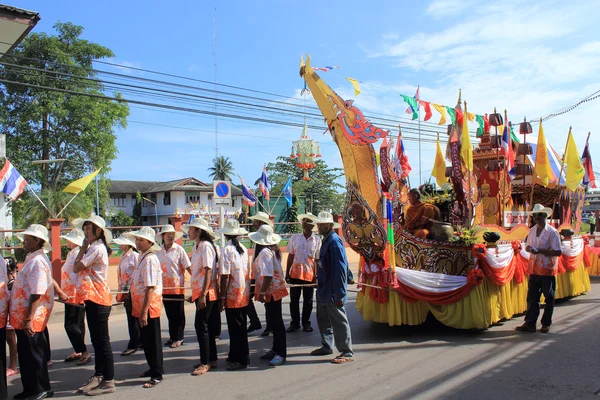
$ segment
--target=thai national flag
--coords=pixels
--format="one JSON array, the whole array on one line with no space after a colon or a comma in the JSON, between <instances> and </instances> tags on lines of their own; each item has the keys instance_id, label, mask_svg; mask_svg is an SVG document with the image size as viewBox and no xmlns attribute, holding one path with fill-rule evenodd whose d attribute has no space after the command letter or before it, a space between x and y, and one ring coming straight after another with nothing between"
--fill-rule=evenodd
<instances>
[{"instance_id":1,"label":"thai national flag","mask_svg":"<svg viewBox=\"0 0 600 400\"><path fill-rule=\"evenodd\" d=\"M241 186L242 184L243 203L249 206L254 206L256 202L256 198L253 194L250 188L247 187L247 186L241 177L240 176Z\"/></svg>"},{"instance_id":2,"label":"thai national flag","mask_svg":"<svg viewBox=\"0 0 600 400\"><path fill-rule=\"evenodd\" d=\"M23 192L27 182L20 174L12 165L7 158L4 166L0 172L0 186L3 193L10 197L13 201L17 199L19 195Z\"/></svg>"},{"instance_id":3,"label":"thai national flag","mask_svg":"<svg viewBox=\"0 0 600 400\"><path fill-rule=\"evenodd\" d=\"M589 152L589 136L583 151L582 158L582 163L584 167L585 173L583 180L583 184L591 188L596 188L595 177L593 169L591 156Z\"/></svg>"},{"instance_id":4,"label":"thai national flag","mask_svg":"<svg viewBox=\"0 0 600 400\"><path fill-rule=\"evenodd\" d=\"M512 145L512 141L510 135L510 126L506 125L502 136L501 143L500 153L505 157L506 163L506 168L508 175L510 181L516 177L515 171L515 159L513 150Z\"/></svg>"},{"instance_id":5,"label":"thai national flag","mask_svg":"<svg viewBox=\"0 0 600 400\"><path fill-rule=\"evenodd\" d=\"M408 176L412 169L409 162L407 153L406 153L404 148L402 139L399 134L398 140L396 144L396 155L394 160L394 164L396 171L396 176L398 180L406 178Z\"/></svg>"},{"instance_id":6,"label":"thai national flag","mask_svg":"<svg viewBox=\"0 0 600 400\"><path fill-rule=\"evenodd\" d=\"M419 88L418 86L414 97L417 101L417 109L413 111L413 107L409 105L409 106L406 110L406 114L413 114L418 112L419 108L420 95L419 94Z\"/></svg>"},{"instance_id":7,"label":"thai national flag","mask_svg":"<svg viewBox=\"0 0 600 400\"><path fill-rule=\"evenodd\" d=\"M268 200L270 200L269 187L268 181L266 173L266 165L265 163L263 170L259 183L259 187L264 197Z\"/></svg>"}]
</instances>

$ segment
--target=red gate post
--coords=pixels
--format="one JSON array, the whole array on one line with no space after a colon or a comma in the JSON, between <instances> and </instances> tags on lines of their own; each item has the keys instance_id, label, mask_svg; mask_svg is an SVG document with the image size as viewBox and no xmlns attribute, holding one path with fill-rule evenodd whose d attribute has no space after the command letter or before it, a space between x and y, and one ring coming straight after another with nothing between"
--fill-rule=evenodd
<instances>
[{"instance_id":1,"label":"red gate post","mask_svg":"<svg viewBox=\"0 0 600 400\"><path fill-rule=\"evenodd\" d=\"M337 222L340 226L340 228L336 228L335 231L342 240L343 242L344 240L344 239L342 231L342 224L343 222L342 215L338 214L334 214L333 217L334 221Z\"/></svg>"},{"instance_id":2,"label":"red gate post","mask_svg":"<svg viewBox=\"0 0 600 400\"><path fill-rule=\"evenodd\" d=\"M176 231L181 231L182 225L182 221L183 221L182 217L178 215L174 215L169 218L171 223ZM183 245L183 239L181 238L175 241L180 245Z\"/></svg>"},{"instance_id":3,"label":"red gate post","mask_svg":"<svg viewBox=\"0 0 600 400\"><path fill-rule=\"evenodd\" d=\"M60 237L61 233L61 226L65 219L55 218L49 218L48 222L50 226L50 243L53 249L52 249L50 258L52 266L52 275L54 279L60 284L61 274L61 270L63 262L61 259L61 241Z\"/></svg>"}]
</instances>

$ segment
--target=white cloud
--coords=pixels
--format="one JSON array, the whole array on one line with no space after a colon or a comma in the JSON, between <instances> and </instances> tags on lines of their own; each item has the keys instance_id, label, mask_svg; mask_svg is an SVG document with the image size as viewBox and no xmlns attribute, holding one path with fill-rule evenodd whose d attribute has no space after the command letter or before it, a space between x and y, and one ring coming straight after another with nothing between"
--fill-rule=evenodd
<instances>
[{"instance_id":1,"label":"white cloud","mask_svg":"<svg viewBox=\"0 0 600 400\"><path fill-rule=\"evenodd\" d=\"M126 60L121 61L115 58L111 58L106 60L106 61L116 65L110 66L113 68L123 73L131 75L136 74L141 74L141 71L136 71L132 68L137 68L137 69L141 68L141 64L135 62L129 61L124 61Z\"/></svg>"}]
</instances>

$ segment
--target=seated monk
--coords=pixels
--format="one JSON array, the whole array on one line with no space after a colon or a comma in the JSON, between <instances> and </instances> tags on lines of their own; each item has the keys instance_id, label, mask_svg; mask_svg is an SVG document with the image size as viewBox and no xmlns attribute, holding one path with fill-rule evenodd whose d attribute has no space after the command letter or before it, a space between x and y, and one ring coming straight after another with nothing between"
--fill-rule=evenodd
<instances>
[{"instance_id":1,"label":"seated monk","mask_svg":"<svg viewBox=\"0 0 600 400\"><path fill-rule=\"evenodd\" d=\"M405 220L404 229L418 238L426 238L429 234L431 223L430 219L440 220L441 214L439 208L434 205L421 202L421 192L417 189L410 189L408 196L410 205L405 209Z\"/></svg>"}]
</instances>

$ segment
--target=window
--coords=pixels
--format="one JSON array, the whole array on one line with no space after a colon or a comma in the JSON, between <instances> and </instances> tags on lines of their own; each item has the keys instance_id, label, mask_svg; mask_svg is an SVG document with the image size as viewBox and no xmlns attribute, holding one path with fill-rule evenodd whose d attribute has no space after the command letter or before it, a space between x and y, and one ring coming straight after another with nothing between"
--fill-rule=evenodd
<instances>
[{"instance_id":1,"label":"window","mask_svg":"<svg viewBox=\"0 0 600 400\"><path fill-rule=\"evenodd\" d=\"M198 192L185 192L185 203L188 204L195 203L199 203L200 201L200 193Z\"/></svg>"},{"instance_id":2,"label":"window","mask_svg":"<svg viewBox=\"0 0 600 400\"><path fill-rule=\"evenodd\" d=\"M164 193L163 204L166 205L171 205L171 196L170 192L166 192Z\"/></svg>"},{"instance_id":3,"label":"window","mask_svg":"<svg viewBox=\"0 0 600 400\"><path fill-rule=\"evenodd\" d=\"M127 195L123 194L124 195L111 195L110 198L110 202L111 206L116 207L126 207L126 205Z\"/></svg>"}]
</instances>

